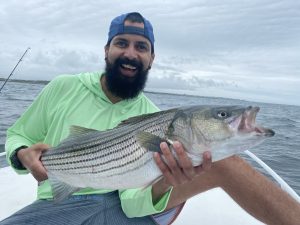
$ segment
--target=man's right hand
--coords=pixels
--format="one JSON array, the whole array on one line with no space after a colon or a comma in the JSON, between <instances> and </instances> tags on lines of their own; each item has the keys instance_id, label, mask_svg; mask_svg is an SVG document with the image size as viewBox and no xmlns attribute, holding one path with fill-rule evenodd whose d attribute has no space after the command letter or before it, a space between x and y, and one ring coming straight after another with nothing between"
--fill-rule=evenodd
<instances>
[{"instance_id":1,"label":"man's right hand","mask_svg":"<svg viewBox=\"0 0 300 225\"><path fill-rule=\"evenodd\" d=\"M35 144L30 147L19 150L17 154L18 159L19 159L25 168L29 170L35 179L39 182L47 179L47 173L40 159L42 155L43 152L50 148L50 146L46 144L40 143L36 144Z\"/></svg>"}]
</instances>

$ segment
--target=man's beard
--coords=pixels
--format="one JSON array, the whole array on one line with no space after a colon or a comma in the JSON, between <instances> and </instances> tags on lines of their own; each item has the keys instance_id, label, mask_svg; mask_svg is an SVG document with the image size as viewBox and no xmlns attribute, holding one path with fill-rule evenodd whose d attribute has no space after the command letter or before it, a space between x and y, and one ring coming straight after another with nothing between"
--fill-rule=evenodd
<instances>
[{"instance_id":1,"label":"man's beard","mask_svg":"<svg viewBox=\"0 0 300 225\"><path fill-rule=\"evenodd\" d=\"M106 60L105 77L106 75L106 84L108 89L114 96L119 97L125 100L131 99L136 97L144 88L147 80L148 74L149 69L143 70L143 67L142 63L135 60L130 60L126 58L118 58L113 64ZM129 77L122 75L120 71L120 66L123 64L127 64L131 65L135 67L137 71L134 77Z\"/></svg>"}]
</instances>

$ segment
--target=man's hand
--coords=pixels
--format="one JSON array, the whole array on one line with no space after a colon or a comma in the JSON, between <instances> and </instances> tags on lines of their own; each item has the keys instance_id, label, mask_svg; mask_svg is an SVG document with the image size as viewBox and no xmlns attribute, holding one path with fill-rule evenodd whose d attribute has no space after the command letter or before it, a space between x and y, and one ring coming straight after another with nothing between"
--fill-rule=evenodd
<instances>
[{"instance_id":1,"label":"man's hand","mask_svg":"<svg viewBox=\"0 0 300 225\"><path fill-rule=\"evenodd\" d=\"M18 151L17 156L25 168L29 170L35 179L40 182L41 181L48 179L46 171L40 159L42 155L42 152L46 151L50 146L45 144L39 143L37 144L30 146L32 147L22 149Z\"/></svg>"},{"instance_id":2,"label":"man's hand","mask_svg":"<svg viewBox=\"0 0 300 225\"><path fill-rule=\"evenodd\" d=\"M163 175L163 179L162 179L153 185L152 190L153 198L154 202L160 198L171 186L176 187L191 181L199 175L205 171L209 170L212 166L211 155L208 151L204 152L203 157L203 161L202 165L195 167L193 166L191 161L188 157L181 143L175 140L173 147L177 155L177 161L172 154L167 144L164 142L160 145L163 155L165 159L165 163L164 161L159 153L154 153L154 158Z\"/></svg>"}]
</instances>

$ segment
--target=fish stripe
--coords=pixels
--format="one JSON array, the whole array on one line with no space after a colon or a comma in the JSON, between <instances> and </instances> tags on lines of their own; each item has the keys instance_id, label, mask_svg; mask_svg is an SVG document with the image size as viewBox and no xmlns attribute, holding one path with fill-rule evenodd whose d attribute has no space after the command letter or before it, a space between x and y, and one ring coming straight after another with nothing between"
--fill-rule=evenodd
<instances>
[{"instance_id":1,"label":"fish stripe","mask_svg":"<svg viewBox=\"0 0 300 225\"><path fill-rule=\"evenodd\" d=\"M76 172L76 170L78 170L82 171L82 169L87 168L91 168L90 166L88 167L84 166L78 167L73 167L65 169L61 168L61 167L56 169L51 167L48 169L51 169L53 171L67 171L71 170L72 172L72 174L83 174L90 173L94 174L101 173L115 169L119 169L135 162L142 158L145 154L140 154L137 156L132 160L122 160L126 162L125 163L109 167L105 167L104 169L98 170L93 170L85 172ZM98 164L93 165L93 167L99 167L104 165L110 162L117 161L120 159L127 159L123 157L119 157L121 158L116 158L112 160L104 162L105 163L101 162ZM151 160L151 158L147 160L145 161L147 162L143 163L135 164L138 165L131 170L133 170L144 165L146 163ZM127 157L131 155L129 155L124 156Z\"/></svg>"},{"instance_id":2,"label":"fish stripe","mask_svg":"<svg viewBox=\"0 0 300 225\"><path fill-rule=\"evenodd\" d=\"M64 160L62 159L70 158L74 158L74 160L69 162L70 164L80 162L83 158L78 156L88 157L90 153L91 154L97 153L96 154L93 158L89 159L91 160L98 159L112 155L119 152L120 150L128 148L129 149L131 144L132 145L137 144L135 137L131 136L127 137L129 138L118 140L115 145L106 146L104 145L99 145L95 148L94 152L92 148L90 152L85 152L85 154L78 155L76 152L74 154L70 154L70 152L68 157L65 156L67 155L62 155L62 157L57 158L50 160L43 160L44 165L58 165L65 164ZM155 132L160 130L156 130L151 132L156 133L158 132ZM119 153L122 154L122 152Z\"/></svg>"},{"instance_id":3,"label":"fish stripe","mask_svg":"<svg viewBox=\"0 0 300 225\"><path fill-rule=\"evenodd\" d=\"M91 146L87 146L81 145L77 146L77 149L80 150L80 154L76 154L76 151L70 153L70 152L63 154L59 151L55 151L55 147L52 151L48 151L53 153L51 154L46 154L42 159L43 163L47 164L47 161L50 161L58 159L71 158L83 156L87 154L93 154L97 152L101 152L101 149L105 149L122 144L122 142L126 142L129 138L133 138L127 136L129 132L143 128L143 130L147 130L150 129L150 132L154 132L155 134L159 133L163 133L162 128L158 126L153 126L153 123L148 123L137 127L136 129L136 126L132 126L130 130L126 129L123 129L115 139L116 140L112 141L108 139L104 139L93 142ZM113 154L117 151L114 151L109 154ZM100 150L99 146L103 146ZM168 122L172 119L168 118L169 120ZM106 153L103 154L106 156ZM57 148L60 147L59 145ZM166 127L163 128L166 129Z\"/></svg>"},{"instance_id":4,"label":"fish stripe","mask_svg":"<svg viewBox=\"0 0 300 225\"><path fill-rule=\"evenodd\" d=\"M99 145L99 144L104 145L108 143L106 147L110 147L112 145L120 144L121 140L117 143L110 141L113 139L119 139L125 136L130 132L134 131L135 130L144 130L150 128L156 127L160 128L161 127L155 124L157 124L157 120L159 120L163 119L163 121L160 121L160 124L171 121L174 113L173 113L169 115L167 113L167 118L153 118L151 121L138 124L136 124L133 126L121 126L120 128L116 128L116 132L110 132L110 131L101 133L102 137L100 141L98 135L88 140L85 141L88 143L84 143L80 145L75 146L72 146L67 149L63 149L64 152L66 152L71 149L74 153L76 150L81 151L92 148ZM47 151L43 157L43 161L50 160L51 160L50 156L58 155L59 158L62 158L62 152L60 151L55 151L55 149L59 148L63 147L59 145L55 148L54 147L51 151ZM86 153L82 153L82 154L77 156L85 155L84 154ZM95 141L91 140L95 139ZM95 152L91 152L89 153L93 153Z\"/></svg>"}]
</instances>

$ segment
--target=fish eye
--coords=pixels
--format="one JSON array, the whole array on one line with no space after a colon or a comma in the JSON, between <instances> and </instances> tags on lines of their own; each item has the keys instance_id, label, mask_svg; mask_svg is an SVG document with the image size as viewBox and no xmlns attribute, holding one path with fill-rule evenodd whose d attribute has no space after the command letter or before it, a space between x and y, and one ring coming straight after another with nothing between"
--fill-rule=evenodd
<instances>
[{"instance_id":1,"label":"fish eye","mask_svg":"<svg viewBox=\"0 0 300 225\"><path fill-rule=\"evenodd\" d=\"M224 118L228 117L228 113L225 111L219 111L221 112L217 112L219 113L217 114L219 118Z\"/></svg>"}]
</instances>

